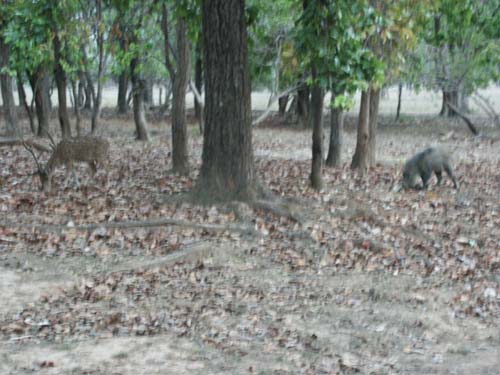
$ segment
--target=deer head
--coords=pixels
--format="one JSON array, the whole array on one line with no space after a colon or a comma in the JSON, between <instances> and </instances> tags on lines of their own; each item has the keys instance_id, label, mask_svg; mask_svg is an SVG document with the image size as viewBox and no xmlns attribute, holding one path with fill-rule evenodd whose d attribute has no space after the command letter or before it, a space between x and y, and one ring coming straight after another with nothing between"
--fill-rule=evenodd
<instances>
[{"instance_id":1,"label":"deer head","mask_svg":"<svg viewBox=\"0 0 500 375\"><path fill-rule=\"evenodd\" d=\"M52 174L56 167L61 165L65 165L71 170L74 162L82 162L88 164L94 174L96 171L96 164L107 161L109 152L109 142L101 137L87 136L63 139L56 146L52 139L54 145L52 153L48 161L45 165L41 164L32 148L22 139L23 146L28 150L33 157L37 166L37 171L41 184L41 189L47 192L51 190L51 180Z\"/></svg>"}]
</instances>

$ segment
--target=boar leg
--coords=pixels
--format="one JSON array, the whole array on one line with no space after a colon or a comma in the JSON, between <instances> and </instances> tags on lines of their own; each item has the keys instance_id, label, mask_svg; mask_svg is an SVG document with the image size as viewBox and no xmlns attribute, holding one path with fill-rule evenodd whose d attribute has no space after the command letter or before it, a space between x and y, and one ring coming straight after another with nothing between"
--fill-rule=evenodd
<instances>
[{"instance_id":1,"label":"boar leg","mask_svg":"<svg viewBox=\"0 0 500 375\"><path fill-rule=\"evenodd\" d=\"M445 165L444 168L447 174L453 182L455 190L456 189L460 188L459 187L455 177L451 168L449 165Z\"/></svg>"},{"instance_id":2,"label":"boar leg","mask_svg":"<svg viewBox=\"0 0 500 375\"><path fill-rule=\"evenodd\" d=\"M440 185L442 180L442 171L435 171L435 172L437 179L437 185Z\"/></svg>"},{"instance_id":3,"label":"boar leg","mask_svg":"<svg viewBox=\"0 0 500 375\"><path fill-rule=\"evenodd\" d=\"M428 185L428 182L432 174L432 170L428 165L427 168L422 169L420 173L421 174L421 178L423 183L423 187L422 188L423 190L427 189Z\"/></svg>"}]
</instances>

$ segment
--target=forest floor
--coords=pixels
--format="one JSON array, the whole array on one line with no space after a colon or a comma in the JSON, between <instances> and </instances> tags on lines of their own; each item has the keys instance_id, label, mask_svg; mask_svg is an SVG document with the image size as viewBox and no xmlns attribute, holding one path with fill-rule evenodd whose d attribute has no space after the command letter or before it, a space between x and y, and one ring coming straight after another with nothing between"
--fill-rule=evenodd
<instances>
[{"instance_id":1,"label":"forest floor","mask_svg":"<svg viewBox=\"0 0 500 375\"><path fill-rule=\"evenodd\" d=\"M107 117L102 127L112 146L109 165L79 188L64 184L64 167L57 170L51 194L40 193L33 160L22 147L0 147L0 374L72 374L76 375L187 374L499 374L500 363L500 142L472 138L461 123L430 117L405 117L398 125L382 117L377 138L379 164L364 178L348 168L355 146L354 117L347 118L342 167L324 169L325 189L317 193L309 188L311 131L285 127L272 117L253 132L256 168L260 181L279 198L293 215L288 216L242 204L203 207L171 198L193 188L200 162L202 139L196 126L190 126L191 175L185 178L170 174L170 134L165 122L150 125L155 139L146 144L133 141L133 124L129 118ZM394 191L404 160L428 145L442 144L452 152L460 189L456 192L447 176L443 186L436 186L434 176L429 191ZM148 222L153 226L110 228L109 223L133 221ZM480 125L486 133L498 138L500 132ZM85 230L77 226L94 223L98 226ZM87 172L82 166L77 173L85 180Z\"/></svg>"}]
</instances>

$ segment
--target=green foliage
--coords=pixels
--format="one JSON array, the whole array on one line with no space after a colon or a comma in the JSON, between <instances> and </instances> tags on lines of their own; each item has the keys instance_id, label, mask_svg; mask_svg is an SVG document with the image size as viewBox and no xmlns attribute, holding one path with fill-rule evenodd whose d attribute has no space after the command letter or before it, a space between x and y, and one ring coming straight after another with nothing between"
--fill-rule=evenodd
<instances>
[{"instance_id":1,"label":"green foliage","mask_svg":"<svg viewBox=\"0 0 500 375\"><path fill-rule=\"evenodd\" d=\"M420 45L416 52L417 58L425 62L414 67L413 79L421 81L424 86L431 89L452 90L459 90L469 95L479 88L484 87L500 78L500 3L495 1L449 0L440 0L435 3L420 35Z\"/></svg>"},{"instance_id":2,"label":"green foliage","mask_svg":"<svg viewBox=\"0 0 500 375\"><path fill-rule=\"evenodd\" d=\"M294 35L297 50L299 54L302 68L307 71L314 65L318 71L318 83L326 89L332 89L335 99L333 105L346 108L353 102L344 96L367 87L368 82L381 80L383 76L383 65L366 44L367 39L376 29L381 21L381 16L364 0L327 2L320 0L309 0L305 4L302 14L298 20Z\"/></svg>"},{"instance_id":3,"label":"green foliage","mask_svg":"<svg viewBox=\"0 0 500 375\"><path fill-rule=\"evenodd\" d=\"M11 4L4 9L6 15L3 32L6 42L11 46L10 64L12 71L20 70L34 71L38 66L52 63L52 35L51 8L46 1L33 2L26 0L22 0Z\"/></svg>"},{"instance_id":4,"label":"green foliage","mask_svg":"<svg viewBox=\"0 0 500 375\"><path fill-rule=\"evenodd\" d=\"M253 86L270 86L273 79L273 69L281 47L281 57L280 72L280 81L282 85L287 86L295 82L297 78L297 74L294 70L294 66L287 65L290 61L284 53L290 53L293 48L291 41L291 31L294 25L294 20L298 15L298 8L293 0L279 0L275 1L259 0L248 0L246 7L250 55L250 66Z\"/></svg>"}]
</instances>

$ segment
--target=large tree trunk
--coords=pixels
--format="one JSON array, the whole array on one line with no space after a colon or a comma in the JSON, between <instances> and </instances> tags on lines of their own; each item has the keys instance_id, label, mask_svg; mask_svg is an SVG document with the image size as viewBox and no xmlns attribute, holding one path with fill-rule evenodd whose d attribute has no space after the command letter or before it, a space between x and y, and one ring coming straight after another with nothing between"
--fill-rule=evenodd
<instances>
[{"instance_id":1,"label":"large tree trunk","mask_svg":"<svg viewBox=\"0 0 500 375\"><path fill-rule=\"evenodd\" d=\"M2 73L0 76L0 82L4 112L4 116L6 123L6 135L12 136L16 134L18 130L17 119L15 104L12 88L12 79L10 75L6 73ZM9 65L10 46L6 44L0 33L0 73L3 68L7 69Z\"/></svg>"},{"instance_id":2,"label":"large tree trunk","mask_svg":"<svg viewBox=\"0 0 500 375\"><path fill-rule=\"evenodd\" d=\"M97 91L93 97L93 103L94 103L91 121L91 130L92 134L96 133L99 127L99 121L101 113L102 95L103 86L102 83L102 79L104 71L105 60L104 51L104 37L101 23L102 21L102 0L96 0L96 26L97 32L96 38L98 50L98 63L97 86Z\"/></svg>"},{"instance_id":3,"label":"large tree trunk","mask_svg":"<svg viewBox=\"0 0 500 375\"><path fill-rule=\"evenodd\" d=\"M187 38L187 26L185 21L180 17L177 18L176 38L177 52L177 71L174 76L173 89L172 127L172 151L173 171L186 176L189 172L188 152L187 145L186 112L185 106L186 104L186 94L190 69L189 70L190 50L190 44Z\"/></svg>"},{"instance_id":4,"label":"large tree trunk","mask_svg":"<svg viewBox=\"0 0 500 375\"><path fill-rule=\"evenodd\" d=\"M54 31L53 41L54 55L54 71L55 77L58 93L58 112L62 135L63 138L71 137L71 127L67 107L67 98L66 91L67 85L66 74L63 68L62 64L61 47L62 49L61 41L57 32L58 31Z\"/></svg>"},{"instance_id":5,"label":"large tree trunk","mask_svg":"<svg viewBox=\"0 0 500 375\"><path fill-rule=\"evenodd\" d=\"M351 166L352 169L359 169L363 175L368 169L370 165L369 160L369 124L370 102L370 89L362 92L358 122L357 139L356 147Z\"/></svg>"},{"instance_id":6,"label":"large tree trunk","mask_svg":"<svg viewBox=\"0 0 500 375\"><path fill-rule=\"evenodd\" d=\"M18 93L19 101L20 105L22 105L25 109L29 119L30 127L32 133L36 135L36 126L32 109L32 107L28 104L26 94L24 87L22 75L20 71L18 71L16 77Z\"/></svg>"},{"instance_id":7,"label":"large tree trunk","mask_svg":"<svg viewBox=\"0 0 500 375\"><path fill-rule=\"evenodd\" d=\"M344 119L344 112L339 108L334 108L333 104L335 96L332 94L331 106L330 125L330 138L328 155L326 161L326 165L330 167L336 167L340 165L341 159L342 142L342 138Z\"/></svg>"},{"instance_id":8,"label":"large tree trunk","mask_svg":"<svg viewBox=\"0 0 500 375\"><path fill-rule=\"evenodd\" d=\"M248 62L247 32L244 0L202 0L203 47L204 51L206 100L204 116L205 122L202 164L197 185L198 193L205 199L225 201L232 200L251 200L255 198L256 186L252 145L251 110L251 86Z\"/></svg>"},{"instance_id":9,"label":"large tree trunk","mask_svg":"<svg viewBox=\"0 0 500 375\"><path fill-rule=\"evenodd\" d=\"M323 108L324 90L316 83L317 77L317 72L315 66L312 69L312 76L314 83L311 91L312 129L313 127L312 136L312 164L310 177L311 185L315 190L321 190L323 186L322 174L323 164L323 126L322 122L323 114Z\"/></svg>"},{"instance_id":10,"label":"large tree trunk","mask_svg":"<svg viewBox=\"0 0 500 375\"><path fill-rule=\"evenodd\" d=\"M442 96L442 107L440 113L441 116L452 117L456 116L456 113L445 103L449 102L453 107L458 108L459 108L459 95L457 90L444 91L443 89Z\"/></svg>"},{"instance_id":11,"label":"large tree trunk","mask_svg":"<svg viewBox=\"0 0 500 375\"><path fill-rule=\"evenodd\" d=\"M149 139L148 126L145 115L144 100L144 80L140 77L140 73L136 71L139 64L139 59L140 58L136 57L131 60L131 75L133 95L133 105L134 121L136 126L137 140L144 141L148 141Z\"/></svg>"},{"instance_id":12,"label":"large tree trunk","mask_svg":"<svg viewBox=\"0 0 500 375\"><path fill-rule=\"evenodd\" d=\"M203 77L202 52L201 47L201 43L202 42L198 41L196 47L196 51L195 74L195 86L198 92L202 95ZM203 109L201 104L195 96L194 106L195 110L195 116L200 125L200 129L203 129L203 112L202 114Z\"/></svg>"},{"instance_id":13,"label":"large tree trunk","mask_svg":"<svg viewBox=\"0 0 500 375\"><path fill-rule=\"evenodd\" d=\"M376 162L376 148L377 126L379 109L380 99L380 89L371 87L370 91L370 101L369 124L369 143L368 147L369 155L369 166L375 166Z\"/></svg>"},{"instance_id":14,"label":"large tree trunk","mask_svg":"<svg viewBox=\"0 0 500 375\"><path fill-rule=\"evenodd\" d=\"M37 135L42 137L47 136L49 129L50 110L48 97L49 93L50 78L46 67L40 65L34 73L28 75L31 87L34 94L36 114L38 122L38 131Z\"/></svg>"},{"instance_id":15,"label":"large tree trunk","mask_svg":"<svg viewBox=\"0 0 500 375\"><path fill-rule=\"evenodd\" d=\"M128 74L126 70L125 70L120 73L118 80L118 86L117 109L118 114L127 114L129 107L127 101L128 82L129 80Z\"/></svg>"}]
</instances>

